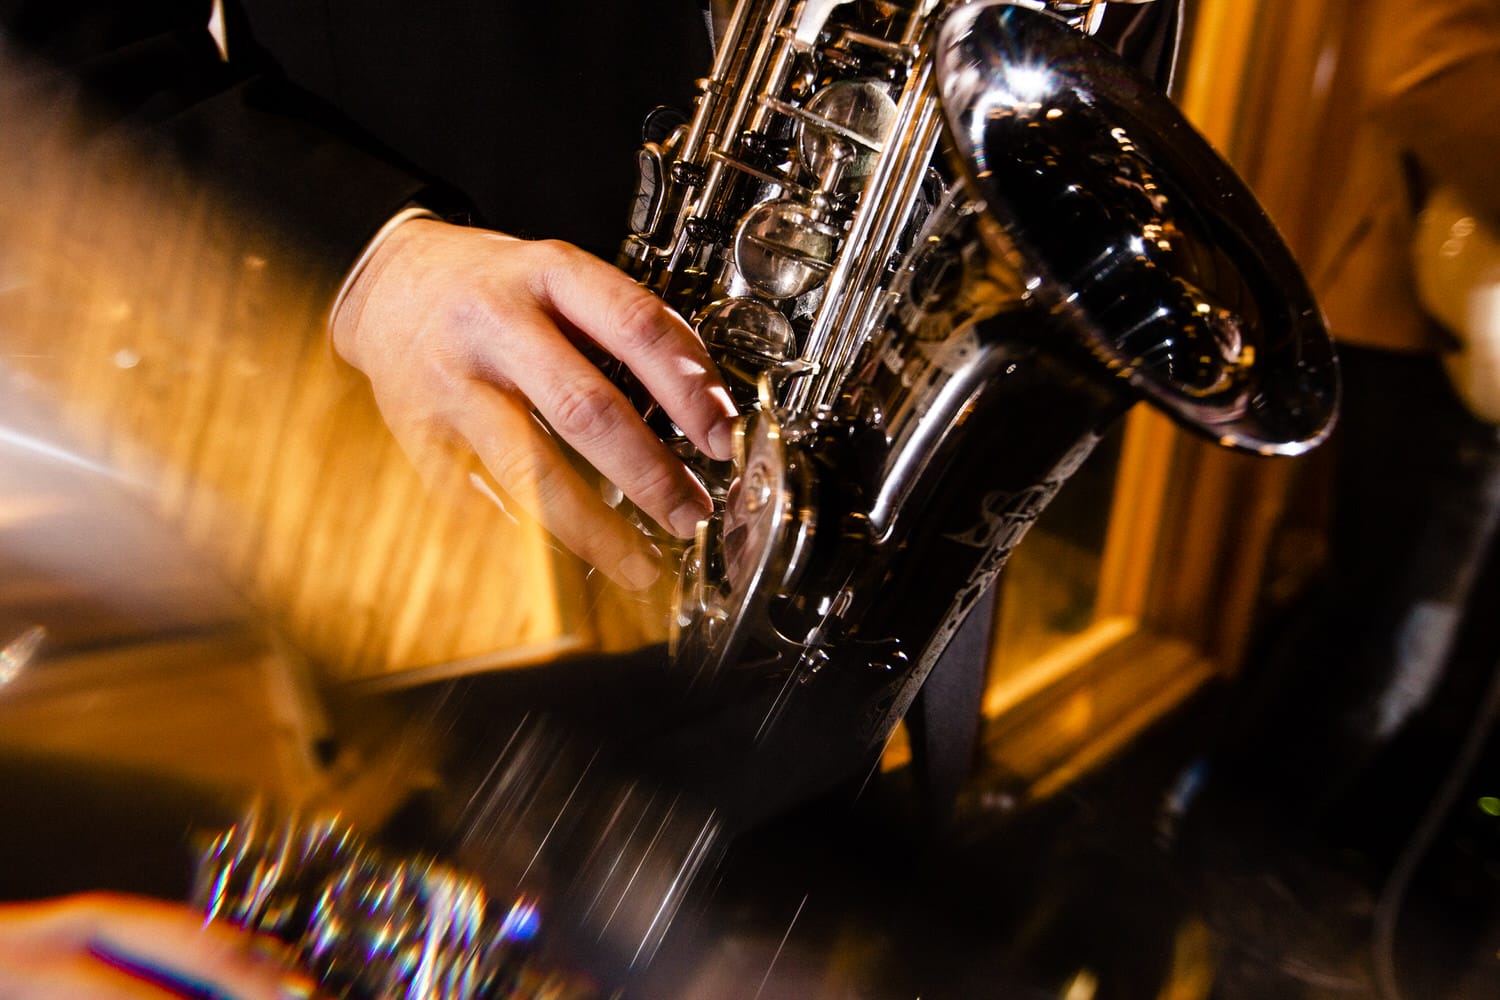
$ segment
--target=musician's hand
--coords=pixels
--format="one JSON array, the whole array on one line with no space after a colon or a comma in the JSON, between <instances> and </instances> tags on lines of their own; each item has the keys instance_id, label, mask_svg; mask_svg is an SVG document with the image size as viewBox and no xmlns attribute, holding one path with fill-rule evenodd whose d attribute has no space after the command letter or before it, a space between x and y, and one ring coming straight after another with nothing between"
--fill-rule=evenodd
<instances>
[{"instance_id":1,"label":"musician's hand","mask_svg":"<svg viewBox=\"0 0 1500 1000\"><path fill-rule=\"evenodd\" d=\"M526 242L503 235L421 219L402 223L375 252L333 319L333 343L340 356L369 376L383 417L419 469L449 445L467 443L501 487L571 549L624 585L643 588L657 575L656 550L569 465L532 410L648 515L674 534L688 538L711 504L702 486L653 434L624 396L579 349L585 344L602 349L625 363L697 447L718 458L729 458L734 407L700 341L680 317L613 267L564 242Z\"/></svg>"},{"instance_id":2,"label":"musician's hand","mask_svg":"<svg viewBox=\"0 0 1500 1000\"><path fill-rule=\"evenodd\" d=\"M188 996L231 996L241 1000L289 1000L314 996L314 986L307 977L293 971L283 956L267 942L219 924L206 924L202 914L182 905L120 895L90 894L41 902L0 905L0 1000L166 1000Z\"/></svg>"}]
</instances>

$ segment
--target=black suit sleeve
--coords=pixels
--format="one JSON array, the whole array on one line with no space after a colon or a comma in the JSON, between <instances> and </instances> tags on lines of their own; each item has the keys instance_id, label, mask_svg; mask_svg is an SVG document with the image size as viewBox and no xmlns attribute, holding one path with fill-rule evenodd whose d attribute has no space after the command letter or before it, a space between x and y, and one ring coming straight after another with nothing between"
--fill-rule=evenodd
<instances>
[{"instance_id":1,"label":"black suit sleeve","mask_svg":"<svg viewBox=\"0 0 1500 1000\"><path fill-rule=\"evenodd\" d=\"M156 191L175 185L205 191L306 277L317 283L329 301L365 242L394 211L428 187L415 172L396 163L310 95L283 81L269 64L225 63L208 28L210 2L199 0L0 0L0 39L4 44L4 107L7 117L28 119L34 130L66 131L77 144L72 159L80 170L119 175L125 168Z\"/></svg>"}]
</instances>

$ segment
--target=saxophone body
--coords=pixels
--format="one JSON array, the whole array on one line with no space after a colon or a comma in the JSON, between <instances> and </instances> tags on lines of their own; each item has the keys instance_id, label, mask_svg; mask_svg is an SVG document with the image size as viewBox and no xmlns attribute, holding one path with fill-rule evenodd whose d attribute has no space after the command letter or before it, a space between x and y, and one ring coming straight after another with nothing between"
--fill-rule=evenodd
<instances>
[{"instance_id":1,"label":"saxophone body","mask_svg":"<svg viewBox=\"0 0 1500 1000\"><path fill-rule=\"evenodd\" d=\"M1266 454L1299 454L1329 431L1337 400L1337 365L1317 308L1294 261L1254 198L1155 85L1094 37L1105 3L1009 3L1002 0L746 0L738 4L690 119L649 119L621 266L691 320L745 414L735 460L711 463L646 403L647 417L708 484L718 506L682 559L672 654L697 679L747 678L768 688L752 737L758 741L789 712L828 741L821 753L853 760L881 743L1027 528L1113 420L1142 398L1225 445Z\"/></svg>"},{"instance_id":2,"label":"saxophone body","mask_svg":"<svg viewBox=\"0 0 1500 1000\"><path fill-rule=\"evenodd\" d=\"M721 837L860 770L890 732L1030 525L1115 419L1141 399L1228 446L1265 454L1300 454L1329 433L1337 399L1337 365L1317 308L1291 256L1247 189L1148 79L1094 37L1105 3L1008 3L995 0L745 0L737 5L691 118L652 117L621 265L694 323L744 412L732 461L709 461L643 399L645 416L709 486L717 507L681 556L671 656L703 695L652 748L657 760L691 762L662 796L631 781L601 788L591 743L574 765L567 741L523 726L510 738L459 816L460 853L496 883L525 861L510 908L487 904L478 881L427 859L386 856L329 822L247 820L206 846L196 898L211 916L282 937L330 989L348 997L532 997L565 995L534 940L540 895L631 968L649 960L695 879L712 865Z\"/></svg>"}]
</instances>

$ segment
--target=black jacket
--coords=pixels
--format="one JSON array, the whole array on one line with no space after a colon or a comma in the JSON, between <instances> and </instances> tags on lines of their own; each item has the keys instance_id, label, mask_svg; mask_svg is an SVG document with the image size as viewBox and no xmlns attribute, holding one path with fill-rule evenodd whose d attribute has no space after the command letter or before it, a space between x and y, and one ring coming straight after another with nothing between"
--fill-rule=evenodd
<instances>
[{"instance_id":1,"label":"black jacket","mask_svg":"<svg viewBox=\"0 0 1500 1000\"><path fill-rule=\"evenodd\" d=\"M342 274L373 230L401 204L417 195L461 219L527 236L564 238L611 258L623 232L642 117L655 105L690 105L693 80L708 68L708 37L696 0L577 0L565 4L458 0L226 0L228 63L222 62L208 30L208 0L0 0L0 30L9 48L65 69L102 108L108 125L142 139L152 156L173 158L326 266L330 282Z\"/></svg>"}]
</instances>

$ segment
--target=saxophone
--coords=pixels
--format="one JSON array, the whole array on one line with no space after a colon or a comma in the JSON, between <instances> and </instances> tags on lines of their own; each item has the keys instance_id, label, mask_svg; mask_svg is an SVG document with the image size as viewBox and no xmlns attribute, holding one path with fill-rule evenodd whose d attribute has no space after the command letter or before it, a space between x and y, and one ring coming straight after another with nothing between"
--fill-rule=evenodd
<instances>
[{"instance_id":1,"label":"saxophone","mask_svg":"<svg viewBox=\"0 0 1500 1000\"><path fill-rule=\"evenodd\" d=\"M620 265L693 322L744 412L732 461L711 461L643 399L647 418L709 486L717 507L681 556L671 646L673 662L712 695L660 750L695 755L714 809L698 813L676 798L585 785L553 737L519 736L490 770L499 775L462 825L488 847L526 847L584 860L567 866L587 903L580 926L606 911L614 921L590 935L626 942L621 966L650 959L694 879L711 865L721 833L857 771L884 740L1027 529L1111 423L1140 398L1231 448L1295 456L1330 432L1337 399L1337 364L1317 307L1293 259L1248 190L1146 77L1094 37L1106 4L985 0L741 0L690 118L653 114ZM205 846L195 898L211 916L280 936L338 995L462 999L574 995L537 952L535 895L497 908L476 879L430 859L388 856L327 819L271 821L255 813Z\"/></svg>"},{"instance_id":2,"label":"saxophone","mask_svg":"<svg viewBox=\"0 0 1500 1000\"><path fill-rule=\"evenodd\" d=\"M672 638L672 654L696 679L775 678L755 735L791 711L827 755L854 760L884 739L1027 528L1111 423L1139 398L1230 447L1266 454L1297 455L1328 434L1337 402L1337 364L1319 312L1291 255L1249 191L1161 92L1096 37L1106 3L909 0L745 0L737 4L691 116L649 118L620 266L692 321L744 412L735 459L712 463L645 402L647 417L709 486L718 503L682 559ZM787 755L782 781L807 750Z\"/></svg>"}]
</instances>

